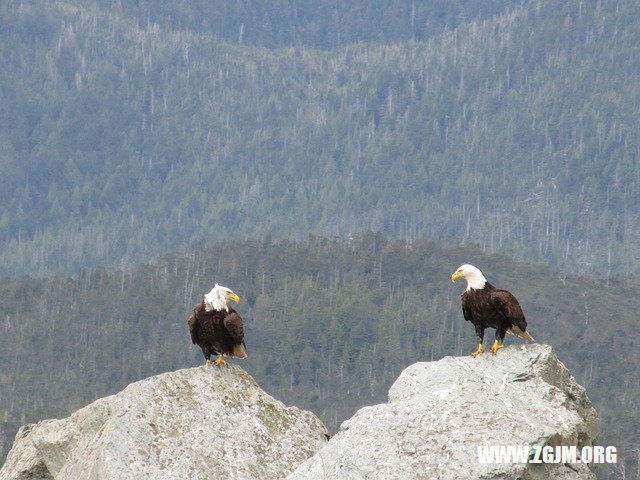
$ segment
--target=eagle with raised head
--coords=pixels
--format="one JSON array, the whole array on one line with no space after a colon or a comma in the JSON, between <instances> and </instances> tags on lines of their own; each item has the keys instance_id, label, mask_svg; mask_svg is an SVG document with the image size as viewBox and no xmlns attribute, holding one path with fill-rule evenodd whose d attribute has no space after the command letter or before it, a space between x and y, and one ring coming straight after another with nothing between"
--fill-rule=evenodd
<instances>
[{"instance_id":1,"label":"eagle with raised head","mask_svg":"<svg viewBox=\"0 0 640 480\"><path fill-rule=\"evenodd\" d=\"M213 364L218 365L222 364L227 365L222 355L238 358L247 358L245 349L243 325L243 320L235 310L227 305L229 299L237 303L241 300L233 291L216 283L212 290L204 296L203 302L195 306L188 320L189 329L192 342L201 348L207 364L211 363L210 359L211 355L219 355Z\"/></svg>"},{"instance_id":2,"label":"eagle with raised head","mask_svg":"<svg viewBox=\"0 0 640 480\"><path fill-rule=\"evenodd\" d=\"M451 276L452 282L461 277L467 281L467 287L461 296L462 309L465 320L470 321L475 327L478 344L478 349L471 354L474 358L485 351L483 344L484 329L491 328L496 328L495 340L489 351L494 355L499 349L504 347L503 342L506 333L510 333L530 341L535 341L526 331L527 324L522 309L517 300L509 291L495 288L492 284L488 282L480 270L473 265L463 264Z\"/></svg>"}]
</instances>

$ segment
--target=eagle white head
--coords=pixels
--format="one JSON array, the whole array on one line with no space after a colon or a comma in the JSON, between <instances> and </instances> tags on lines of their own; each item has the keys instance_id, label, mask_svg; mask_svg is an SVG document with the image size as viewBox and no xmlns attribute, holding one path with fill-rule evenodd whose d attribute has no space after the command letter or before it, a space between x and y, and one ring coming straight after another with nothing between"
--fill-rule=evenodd
<instances>
[{"instance_id":1,"label":"eagle white head","mask_svg":"<svg viewBox=\"0 0 640 480\"><path fill-rule=\"evenodd\" d=\"M451 279L453 283L455 280L462 277L467 281L467 286L466 291L473 289L483 289L487 281L481 271L476 267L472 265L468 264L463 264L452 274Z\"/></svg>"},{"instance_id":2,"label":"eagle white head","mask_svg":"<svg viewBox=\"0 0 640 480\"><path fill-rule=\"evenodd\" d=\"M240 301L239 297L230 289L216 283L212 290L204 296L205 310L208 312L214 310L219 311L224 310L228 312L229 310L227 305L227 301L231 300L237 303Z\"/></svg>"}]
</instances>

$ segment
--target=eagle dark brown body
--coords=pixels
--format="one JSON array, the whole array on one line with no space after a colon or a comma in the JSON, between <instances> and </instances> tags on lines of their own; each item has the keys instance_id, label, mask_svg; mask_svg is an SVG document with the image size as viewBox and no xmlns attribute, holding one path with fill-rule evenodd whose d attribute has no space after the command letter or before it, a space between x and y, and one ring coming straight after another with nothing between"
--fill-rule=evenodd
<instances>
[{"instance_id":1,"label":"eagle dark brown body","mask_svg":"<svg viewBox=\"0 0 640 480\"><path fill-rule=\"evenodd\" d=\"M496 328L496 333L495 337L501 344L506 333L509 332L529 340L533 340L526 332L527 323L523 311L516 298L508 291L496 288L487 281L484 288L465 291L461 296L463 313L465 320L470 321L475 327L478 343L482 344L485 328Z\"/></svg>"},{"instance_id":2,"label":"eagle dark brown body","mask_svg":"<svg viewBox=\"0 0 640 480\"><path fill-rule=\"evenodd\" d=\"M246 358L244 339L243 322L241 317L234 309L229 307L228 310L212 310L207 313L204 302L195 306L188 320L189 328L192 342L200 347L208 364L212 355L226 355L231 357Z\"/></svg>"}]
</instances>

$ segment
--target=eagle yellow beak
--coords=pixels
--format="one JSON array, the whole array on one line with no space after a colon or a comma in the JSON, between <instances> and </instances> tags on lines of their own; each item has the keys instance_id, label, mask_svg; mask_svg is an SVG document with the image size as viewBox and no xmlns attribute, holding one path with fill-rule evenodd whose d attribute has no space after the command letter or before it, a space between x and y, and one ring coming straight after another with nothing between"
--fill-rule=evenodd
<instances>
[{"instance_id":1,"label":"eagle yellow beak","mask_svg":"<svg viewBox=\"0 0 640 480\"><path fill-rule=\"evenodd\" d=\"M461 272L457 271L453 273L451 277L451 281L454 282L459 278L461 278L463 276Z\"/></svg>"},{"instance_id":2,"label":"eagle yellow beak","mask_svg":"<svg viewBox=\"0 0 640 480\"><path fill-rule=\"evenodd\" d=\"M238 295L232 292L230 293L229 293L227 298L230 300L235 301L233 302L239 303L240 299Z\"/></svg>"}]
</instances>

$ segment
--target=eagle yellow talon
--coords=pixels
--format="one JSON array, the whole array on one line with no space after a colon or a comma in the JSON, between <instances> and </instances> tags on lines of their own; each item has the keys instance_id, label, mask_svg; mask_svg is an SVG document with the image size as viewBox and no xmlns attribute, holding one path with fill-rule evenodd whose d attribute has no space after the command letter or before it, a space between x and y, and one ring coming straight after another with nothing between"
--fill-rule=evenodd
<instances>
[{"instance_id":1,"label":"eagle yellow talon","mask_svg":"<svg viewBox=\"0 0 640 480\"><path fill-rule=\"evenodd\" d=\"M219 354L219 357L215 360L214 364L217 366L219 366L221 364L228 365L226 361L223 359L223 355L221 354Z\"/></svg>"},{"instance_id":2,"label":"eagle yellow talon","mask_svg":"<svg viewBox=\"0 0 640 480\"><path fill-rule=\"evenodd\" d=\"M207 359L205 364L208 365L212 364L211 363L210 359Z\"/></svg>"},{"instance_id":3,"label":"eagle yellow talon","mask_svg":"<svg viewBox=\"0 0 640 480\"><path fill-rule=\"evenodd\" d=\"M504 345L500 345L496 339L494 342L494 343L489 351L491 353L495 355L499 349L504 348Z\"/></svg>"},{"instance_id":4,"label":"eagle yellow talon","mask_svg":"<svg viewBox=\"0 0 640 480\"><path fill-rule=\"evenodd\" d=\"M482 344L479 344L476 352L471 353L471 356L475 358L478 355L485 352L485 350Z\"/></svg>"}]
</instances>

